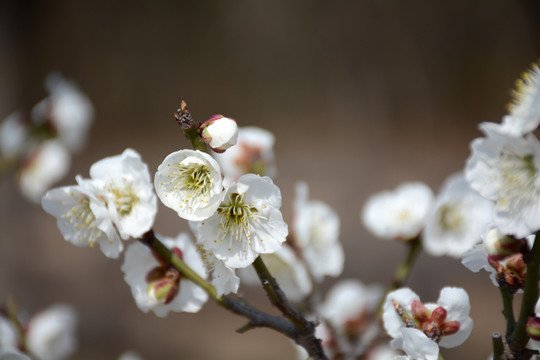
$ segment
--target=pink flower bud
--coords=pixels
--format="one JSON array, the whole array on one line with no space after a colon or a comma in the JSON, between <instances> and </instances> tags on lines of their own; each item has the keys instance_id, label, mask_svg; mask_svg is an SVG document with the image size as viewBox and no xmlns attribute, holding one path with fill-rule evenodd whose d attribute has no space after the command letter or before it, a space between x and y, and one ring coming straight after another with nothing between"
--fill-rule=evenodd
<instances>
[{"instance_id":1,"label":"pink flower bud","mask_svg":"<svg viewBox=\"0 0 540 360\"><path fill-rule=\"evenodd\" d=\"M526 329L527 333L531 339L538 341L540 341L540 318L536 317L530 317L527 322L526 327Z\"/></svg>"},{"instance_id":2,"label":"pink flower bud","mask_svg":"<svg viewBox=\"0 0 540 360\"><path fill-rule=\"evenodd\" d=\"M420 324L428 320L430 315L428 310L421 301L417 300L413 300L413 301L411 305L411 309L412 315L416 322Z\"/></svg>"},{"instance_id":3,"label":"pink flower bud","mask_svg":"<svg viewBox=\"0 0 540 360\"><path fill-rule=\"evenodd\" d=\"M230 147L236 144L238 133L238 129L236 121L233 119L225 117L221 115L214 115L199 127L199 132L204 142L208 144L212 150L218 153L222 153Z\"/></svg>"},{"instance_id":4,"label":"pink flower bud","mask_svg":"<svg viewBox=\"0 0 540 360\"><path fill-rule=\"evenodd\" d=\"M438 324L440 326L442 326L445 322L447 314L447 312L443 307L439 306L440 307L435 308L432 313L431 316L432 320Z\"/></svg>"},{"instance_id":5,"label":"pink flower bud","mask_svg":"<svg viewBox=\"0 0 540 360\"><path fill-rule=\"evenodd\" d=\"M442 327L442 335L444 335L445 336L454 334L458 332L460 328L460 323L457 321L448 321L447 323L446 321Z\"/></svg>"}]
</instances>

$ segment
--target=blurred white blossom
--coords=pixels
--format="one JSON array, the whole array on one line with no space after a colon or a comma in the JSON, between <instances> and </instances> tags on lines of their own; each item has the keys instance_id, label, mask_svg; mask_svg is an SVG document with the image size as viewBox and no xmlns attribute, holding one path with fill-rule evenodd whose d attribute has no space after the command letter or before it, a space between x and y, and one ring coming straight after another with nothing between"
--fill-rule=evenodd
<instances>
[{"instance_id":1,"label":"blurred white blossom","mask_svg":"<svg viewBox=\"0 0 540 360\"><path fill-rule=\"evenodd\" d=\"M237 143L222 154L213 154L220 166L224 177L224 184L227 186L236 181L244 174L252 173L273 178L277 176L277 171L273 147L275 140L274 135L270 132L261 128L255 127L241 127L238 131Z\"/></svg>"},{"instance_id":2,"label":"blurred white blossom","mask_svg":"<svg viewBox=\"0 0 540 360\"><path fill-rule=\"evenodd\" d=\"M93 121L94 113L94 109L89 99L78 87L74 82L63 77L58 73L52 73L47 76L45 84L50 95L33 107L32 114L33 121L38 125L49 122L57 133L59 140L73 152L78 152L84 147L90 127Z\"/></svg>"},{"instance_id":3,"label":"blurred white blossom","mask_svg":"<svg viewBox=\"0 0 540 360\"><path fill-rule=\"evenodd\" d=\"M340 222L337 213L326 204L320 201L308 201L308 188L306 183L302 182L297 184L296 189L296 196L294 206L293 224L295 244L299 249L311 273L316 281L322 281L325 275L335 277L340 275L343 269L344 263L344 255L342 246L338 239L339 235Z\"/></svg>"},{"instance_id":4,"label":"blurred white blossom","mask_svg":"<svg viewBox=\"0 0 540 360\"><path fill-rule=\"evenodd\" d=\"M55 183L64 177L68 172L71 162L71 157L68 151L62 144L55 140L49 140L44 142L31 153L20 169L18 181L22 194L31 201L38 203L47 190Z\"/></svg>"},{"instance_id":5,"label":"blurred white blossom","mask_svg":"<svg viewBox=\"0 0 540 360\"><path fill-rule=\"evenodd\" d=\"M433 194L430 188L425 184L418 182L400 184L394 191L385 191L374 194L367 201L362 212L362 216L363 223L368 230L376 236L382 239L389 240L394 239L407 240L417 237L425 225L426 219L433 204Z\"/></svg>"},{"instance_id":6,"label":"blurred white blossom","mask_svg":"<svg viewBox=\"0 0 540 360\"><path fill-rule=\"evenodd\" d=\"M485 230L487 225L491 220L493 204L481 196L470 187L464 176L460 173L452 176L446 180L428 217L422 239L424 248L430 255L437 256L446 255L457 258L470 249L481 240L481 235Z\"/></svg>"},{"instance_id":7,"label":"blurred white blossom","mask_svg":"<svg viewBox=\"0 0 540 360\"><path fill-rule=\"evenodd\" d=\"M510 113L503 118L501 130L510 136L519 137L535 130L538 126L540 122L540 71L538 63L531 65L531 69L523 74L521 78L516 81L516 87L512 93L514 99L509 106Z\"/></svg>"},{"instance_id":8,"label":"blurred white blossom","mask_svg":"<svg viewBox=\"0 0 540 360\"><path fill-rule=\"evenodd\" d=\"M26 343L29 353L36 358L40 360L59 360L66 359L72 355L77 349L77 340L75 334L75 329L77 325L77 317L75 312L70 305L63 304L59 304L50 307L32 317L28 325L28 330L26 334Z\"/></svg>"}]
</instances>

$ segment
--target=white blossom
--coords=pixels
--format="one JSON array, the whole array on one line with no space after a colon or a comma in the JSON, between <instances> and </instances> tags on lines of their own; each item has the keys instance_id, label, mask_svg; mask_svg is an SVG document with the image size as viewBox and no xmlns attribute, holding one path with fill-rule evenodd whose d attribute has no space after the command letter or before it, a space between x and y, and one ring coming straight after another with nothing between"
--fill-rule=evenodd
<instances>
[{"instance_id":1,"label":"white blossom","mask_svg":"<svg viewBox=\"0 0 540 360\"><path fill-rule=\"evenodd\" d=\"M270 132L261 128L255 127L242 127L238 129L238 136L236 145L230 147L227 151L222 154L213 154L220 166L224 177L224 183L226 187L233 182L237 181L239 177L245 174L252 173L273 178L277 176L277 171L273 147L275 140L274 135Z\"/></svg>"},{"instance_id":2,"label":"white blossom","mask_svg":"<svg viewBox=\"0 0 540 360\"><path fill-rule=\"evenodd\" d=\"M190 280L183 278L179 272L168 264L161 263L155 258L150 249L139 242L134 242L126 250L124 261L121 269L124 274L124 278L130 287L132 294L139 309L146 313L151 310L159 317L165 317L169 311L194 313L199 311L208 298L206 292ZM205 277L205 270L203 262L199 253L187 234L182 233L175 239L165 238L161 241L176 254L181 256L182 260L194 271L201 276Z\"/></svg>"},{"instance_id":3,"label":"white blossom","mask_svg":"<svg viewBox=\"0 0 540 360\"><path fill-rule=\"evenodd\" d=\"M394 239L408 240L418 236L425 225L425 222L433 203L433 196L432 192L427 185L418 182L400 184L394 191L385 191L374 194L367 200L362 213L362 218L364 226L377 237L387 240Z\"/></svg>"},{"instance_id":4,"label":"white blossom","mask_svg":"<svg viewBox=\"0 0 540 360\"><path fill-rule=\"evenodd\" d=\"M279 188L275 186L269 177L261 177L257 175L249 174L241 177L238 182L231 185L227 190L223 201L212 217L192 225L196 232L197 242L203 245L205 249L213 252L216 257L232 268L239 268L249 266L259 254L270 253L277 251L285 240L288 233L287 225L283 220L280 210L281 204L281 194Z\"/></svg>"},{"instance_id":5,"label":"white blossom","mask_svg":"<svg viewBox=\"0 0 540 360\"><path fill-rule=\"evenodd\" d=\"M92 183L106 203L111 220L115 225L122 239L126 240L130 237L139 237L152 227L157 211L157 200L153 190L148 167L137 152L131 149L126 149L122 154L102 159L92 165L90 169L90 175L92 179Z\"/></svg>"},{"instance_id":6,"label":"white blossom","mask_svg":"<svg viewBox=\"0 0 540 360\"><path fill-rule=\"evenodd\" d=\"M75 312L70 305L62 304L58 304L47 309L33 316L28 325L28 331L26 335L26 343L30 354L35 357L41 360L61 360L70 357L75 351L77 347L77 342L75 334L75 330L77 323L77 317Z\"/></svg>"},{"instance_id":7,"label":"white blossom","mask_svg":"<svg viewBox=\"0 0 540 360\"><path fill-rule=\"evenodd\" d=\"M427 219L425 229L422 236L423 246L428 253L434 256L446 255L458 258L481 240L481 235L490 221L493 208L493 204L481 196L470 187L464 176L460 173L452 176L445 182Z\"/></svg>"},{"instance_id":8,"label":"white blossom","mask_svg":"<svg viewBox=\"0 0 540 360\"><path fill-rule=\"evenodd\" d=\"M156 173L154 183L157 194L163 204L177 212L179 216L187 220L198 221L206 219L214 214L221 202L223 196L221 175L219 165L210 155L196 150L179 150L168 155L159 167Z\"/></svg>"},{"instance_id":9,"label":"white blossom","mask_svg":"<svg viewBox=\"0 0 540 360\"><path fill-rule=\"evenodd\" d=\"M302 263L296 256L293 250L287 246L283 246L278 250L271 254L260 254L261 258L264 262L269 271L276 280L289 299L292 301L300 301L306 297L310 292L312 288L311 280L305 267ZM243 283L260 286L260 281L252 266L238 270Z\"/></svg>"},{"instance_id":10,"label":"white blossom","mask_svg":"<svg viewBox=\"0 0 540 360\"><path fill-rule=\"evenodd\" d=\"M113 258L117 258L123 249L123 245L119 235L110 218L105 202L97 198L92 190L91 182L84 180L79 176L76 178L79 185L57 188L53 189L46 193L42 200L42 206L45 211L57 218L57 225L64 238L71 243L77 246L88 246L93 247L95 243L98 243L102 252L108 257Z\"/></svg>"},{"instance_id":11,"label":"white blossom","mask_svg":"<svg viewBox=\"0 0 540 360\"><path fill-rule=\"evenodd\" d=\"M370 343L379 333L379 328L377 324L374 320L379 302L383 294L383 290L381 286L377 285L366 285L359 281L354 279L346 279L340 281L331 288L324 301L318 308L318 315L328 323L334 334L341 350L348 354L348 358L355 358L355 356L364 353Z\"/></svg>"},{"instance_id":12,"label":"white blossom","mask_svg":"<svg viewBox=\"0 0 540 360\"><path fill-rule=\"evenodd\" d=\"M384 326L388 334L394 339L391 343L392 347L401 349L414 358L437 359L438 353L438 346L449 348L461 345L468 337L472 329L473 322L469 316L470 306L468 295L463 289L459 288L446 287L442 289L437 303L429 303L423 304L415 293L407 288L402 288L389 293L386 298L384 306L383 319Z\"/></svg>"},{"instance_id":13,"label":"white blossom","mask_svg":"<svg viewBox=\"0 0 540 360\"><path fill-rule=\"evenodd\" d=\"M299 183L296 187L296 196L294 210L294 238L311 273L315 279L320 282L326 275L335 277L340 275L343 269L344 263L344 255L342 246L338 239L340 223L339 218L336 212L326 204L320 201L308 201L308 189L306 183Z\"/></svg>"},{"instance_id":14,"label":"white blossom","mask_svg":"<svg viewBox=\"0 0 540 360\"><path fill-rule=\"evenodd\" d=\"M214 151L218 153L222 153L232 146L236 144L238 135L238 129L236 121L233 119L225 117L221 115L213 115L211 118L201 125L201 137L210 147Z\"/></svg>"},{"instance_id":15,"label":"white blossom","mask_svg":"<svg viewBox=\"0 0 540 360\"><path fill-rule=\"evenodd\" d=\"M471 145L472 153L467 162L466 171L466 176L472 187L487 199L495 202L495 209L493 215L493 220L496 226L505 234L511 234L521 238L526 236L540 229L540 178L538 174L540 163L540 145L534 134L529 134L524 138L517 138L511 137L502 132L500 125L492 123L482 123L481 128L487 137L475 139Z\"/></svg>"},{"instance_id":16,"label":"white blossom","mask_svg":"<svg viewBox=\"0 0 540 360\"><path fill-rule=\"evenodd\" d=\"M88 98L78 87L73 81L63 78L59 73L50 73L46 79L46 87L49 92L49 96L34 106L32 113L33 121L38 125L43 123L49 121L58 134L59 140L73 152L78 152L84 147L89 129L93 121L94 111L92 104Z\"/></svg>"},{"instance_id":17,"label":"white blossom","mask_svg":"<svg viewBox=\"0 0 540 360\"><path fill-rule=\"evenodd\" d=\"M0 154L5 158L16 158L24 149L27 138L28 137L29 127L26 123L22 113L16 112L7 116L0 125Z\"/></svg>"},{"instance_id":18,"label":"white blossom","mask_svg":"<svg viewBox=\"0 0 540 360\"><path fill-rule=\"evenodd\" d=\"M27 355L22 353L17 350L11 349L13 350L5 350L5 351L0 349L0 360L32 360Z\"/></svg>"},{"instance_id":19,"label":"white blossom","mask_svg":"<svg viewBox=\"0 0 540 360\"><path fill-rule=\"evenodd\" d=\"M505 133L511 136L518 137L533 131L537 128L540 122L540 71L538 63L531 65L531 69L523 74L521 78L516 81L516 87L512 93L514 98L512 102L509 106L510 113L503 118L501 130Z\"/></svg>"},{"instance_id":20,"label":"white blossom","mask_svg":"<svg viewBox=\"0 0 540 360\"><path fill-rule=\"evenodd\" d=\"M237 293L240 283L240 278L236 274L234 269L224 264L224 262L215 257L215 256L211 251L207 251L201 244L198 249L201 254L201 256L206 268L207 274L211 276L211 284L215 287L218 296L226 295L230 293Z\"/></svg>"},{"instance_id":21,"label":"white blossom","mask_svg":"<svg viewBox=\"0 0 540 360\"><path fill-rule=\"evenodd\" d=\"M5 318L0 315L0 353L9 351L13 350L17 350L18 346L18 336L17 332L15 328L9 319Z\"/></svg>"},{"instance_id":22,"label":"white blossom","mask_svg":"<svg viewBox=\"0 0 540 360\"><path fill-rule=\"evenodd\" d=\"M56 182L63 178L68 172L71 161L70 155L66 148L57 141L53 140L49 140L44 142L32 152L27 160L20 169L18 181L22 194L31 201L38 202L49 188Z\"/></svg>"}]
</instances>

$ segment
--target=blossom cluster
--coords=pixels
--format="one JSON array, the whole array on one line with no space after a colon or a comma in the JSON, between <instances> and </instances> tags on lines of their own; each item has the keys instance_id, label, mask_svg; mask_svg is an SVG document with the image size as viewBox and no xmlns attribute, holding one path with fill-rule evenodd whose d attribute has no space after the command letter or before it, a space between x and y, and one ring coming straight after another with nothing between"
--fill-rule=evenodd
<instances>
[{"instance_id":1,"label":"blossom cluster","mask_svg":"<svg viewBox=\"0 0 540 360\"><path fill-rule=\"evenodd\" d=\"M73 81L63 78L59 73L52 73L46 79L45 84L49 95L34 106L31 111L18 111L7 116L0 124L0 160L3 164L0 173L10 167L16 168L18 172L18 184L23 195L28 199L34 202L39 202L44 193L55 183L63 178L67 173L70 166L72 153L79 153L86 143L87 135L94 118L94 109L89 99L78 87Z\"/></svg>"}]
</instances>

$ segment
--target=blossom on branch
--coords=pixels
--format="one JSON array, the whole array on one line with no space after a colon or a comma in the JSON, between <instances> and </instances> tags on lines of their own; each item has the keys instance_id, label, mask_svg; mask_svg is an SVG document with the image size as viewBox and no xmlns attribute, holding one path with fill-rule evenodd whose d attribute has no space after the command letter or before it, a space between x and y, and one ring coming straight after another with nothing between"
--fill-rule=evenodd
<instances>
[{"instance_id":1,"label":"blossom on branch","mask_svg":"<svg viewBox=\"0 0 540 360\"><path fill-rule=\"evenodd\" d=\"M296 196L294 206L294 216L293 220L294 234L294 246L297 247L308 267L310 272L316 281L322 281L325 275L335 277L340 275L343 269L344 261L344 255L342 246L338 239L340 223L339 218L336 212L326 204L320 201L308 201L308 188L306 183L302 182L297 184L296 189Z\"/></svg>"},{"instance_id":2,"label":"blossom on branch","mask_svg":"<svg viewBox=\"0 0 540 360\"><path fill-rule=\"evenodd\" d=\"M148 167L137 152L131 149L126 149L122 154L105 158L93 164L90 169L90 175L92 179L92 184L96 190L98 196L106 202L109 214L121 237L125 240L131 237L139 237L152 227L157 211L157 200L153 190Z\"/></svg>"},{"instance_id":3,"label":"blossom on branch","mask_svg":"<svg viewBox=\"0 0 540 360\"><path fill-rule=\"evenodd\" d=\"M374 194L367 201L365 205L361 216L364 226L372 233L376 236L382 239L387 240L397 239L406 241L417 237L425 226L425 222L433 203L433 194L430 188L425 184L418 182L400 184L394 191L385 191Z\"/></svg>"},{"instance_id":4,"label":"blossom on branch","mask_svg":"<svg viewBox=\"0 0 540 360\"><path fill-rule=\"evenodd\" d=\"M393 339L391 343L392 347L401 349L414 359L437 360L439 351L438 347L452 348L460 345L469 337L473 323L469 316L470 310L469 298L466 292L460 288L445 287L441 291L437 303L422 303L417 294L408 288L402 288L388 293L383 309L383 321L386 331Z\"/></svg>"},{"instance_id":5,"label":"blossom on branch","mask_svg":"<svg viewBox=\"0 0 540 360\"><path fill-rule=\"evenodd\" d=\"M179 271L174 268L167 262L154 253L146 246L136 241L128 247L125 254L124 262L121 268L125 280L131 288L131 292L138 307L146 314L150 309L159 317L165 317L169 311L184 312L197 313L207 300L208 296L206 292L190 280L183 278ZM176 239L165 238L161 241L175 254L181 258L191 269L201 276L205 277L205 270L201 256L187 234L181 232Z\"/></svg>"},{"instance_id":6,"label":"blossom on branch","mask_svg":"<svg viewBox=\"0 0 540 360\"><path fill-rule=\"evenodd\" d=\"M205 249L203 245L199 244L198 248L205 266L207 273L211 278L211 284L215 287L218 296L226 295L230 293L237 293L240 283L240 278L236 274L234 269L224 264L224 262L215 257L215 256L212 252Z\"/></svg>"},{"instance_id":7,"label":"blossom on branch","mask_svg":"<svg viewBox=\"0 0 540 360\"><path fill-rule=\"evenodd\" d=\"M105 202L97 198L89 181L85 180L78 176L76 179L79 185L56 188L51 190L46 193L42 200L42 206L45 211L57 218L57 225L64 238L71 243L77 246L88 246L93 247L95 243L99 244L101 251L108 257L113 258L117 258L123 249L123 245L119 235L111 219Z\"/></svg>"},{"instance_id":8,"label":"blossom on branch","mask_svg":"<svg viewBox=\"0 0 540 360\"><path fill-rule=\"evenodd\" d=\"M215 213L208 219L192 224L192 228L196 231L197 242L201 244L231 268L239 268L249 266L259 254L272 253L278 250L282 245L288 233L287 225L283 220L280 210L281 204L281 194L279 189L269 177L262 177L252 174L241 176L238 182L233 184L227 189L225 197Z\"/></svg>"},{"instance_id":9,"label":"blossom on branch","mask_svg":"<svg viewBox=\"0 0 540 360\"><path fill-rule=\"evenodd\" d=\"M193 221L203 220L213 215L219 206L223 196L221 174L219 164L209 155L197 150L179 150L168 155L160 165L155 175L154 184L158 197L164 205L176 211L181 218Z\"/></svg>"},{"instance_id":10,"label":"blossom on branch","mask_svg":"<svg viewBox=\"0 0 540 360\"><path fill-rule=\"evenodd\" d=\"M540 166L540 143L533 134L529 134L525 137L515 138L504 133L499 124L491 123L484 123L479 126L487 137L475 139L471 144L472 153L467 162L465 174L471 186L483 196L496 203L493 215L493 222L503 233L522 238L540 229L540 178L538 170Z\"/></svg>"},{"instance_id":11,"label":"blossom on branch","mask_svg":"<svg viewBox=\"0 0 540 360\"><path fill-rule=\"evenodd\" d=\"M457 258L470 249L481 240L481 236L491 219L493 204L481 196L470 187L464 176L460 173L452 176L445 182L428 217L422 237L423 248L431 255L436 256L446 255Z\"/></svg>"}]
</instances>

